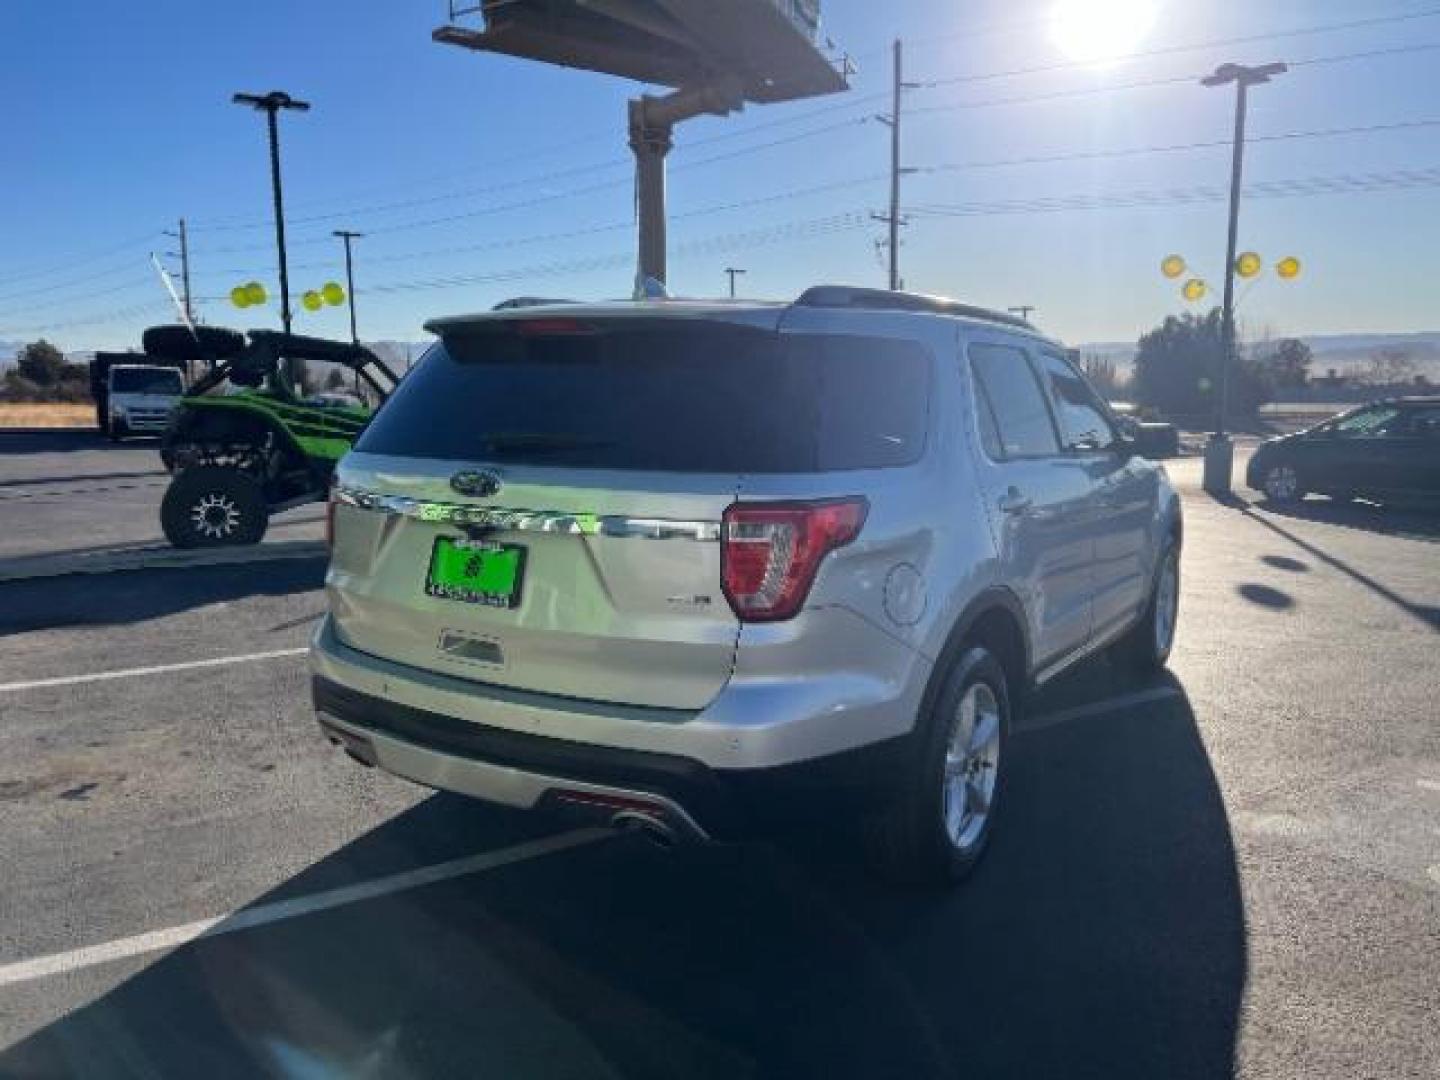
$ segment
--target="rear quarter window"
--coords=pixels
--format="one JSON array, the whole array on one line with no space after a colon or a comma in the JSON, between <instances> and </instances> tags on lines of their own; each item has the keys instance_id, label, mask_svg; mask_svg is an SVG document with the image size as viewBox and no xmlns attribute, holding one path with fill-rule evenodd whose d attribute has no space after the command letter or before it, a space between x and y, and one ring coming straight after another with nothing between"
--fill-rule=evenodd
<instances>
[{"instance_id":1,"label":"rear quarter window","mask_svg":"<svg viewBox=\"0 0 1440 1080\"><path fill-rule=\"evenodd\" d=\"M583 332L525 334L516 323L495 322L446 336L406 378L357 443L357 451L384 455L614 469L713 472L805 472L892 467L913 463L922 454L927 434L932 366L930 353L916 342L821 334L788 335L730 324L627 320L584 324Z\"/></svg>"}]
</instances>

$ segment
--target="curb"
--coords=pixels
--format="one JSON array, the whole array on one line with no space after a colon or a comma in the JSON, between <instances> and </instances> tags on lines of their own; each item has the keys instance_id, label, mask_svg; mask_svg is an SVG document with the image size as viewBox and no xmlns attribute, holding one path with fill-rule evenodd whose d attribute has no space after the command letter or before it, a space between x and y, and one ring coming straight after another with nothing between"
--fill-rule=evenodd
<instances>
[{"instance_id":1,"label":"curb","mask_svg":"<svg viewBox=\"0 0 1440 1080\"><path fill-rule=\"evenodd\" d=\"M326 545L321 541L295 540L275 542L248 547L179 550L164 544L141 548L14 558L0 561L0 583L79 575L155 569L184 569L328 557Z\"/></svg>"}]
</instances>

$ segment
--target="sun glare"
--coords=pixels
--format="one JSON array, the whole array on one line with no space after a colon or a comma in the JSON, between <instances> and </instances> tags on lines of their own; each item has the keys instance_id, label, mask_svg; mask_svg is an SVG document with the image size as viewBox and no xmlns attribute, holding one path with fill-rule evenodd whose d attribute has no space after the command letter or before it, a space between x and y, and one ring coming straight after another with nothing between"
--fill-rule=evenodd
<instances>
[{"instance_id":1,"label":"sun glare","mask_svg":"<svg viewBox=\"0 0 1440 1080\"><path fill-rule=\"evenodd\" d=\"M1155 0L1058 0L1052 12L1051 31L1054 41L1069 59L1082 63L1105 64L1117 60L1134 51L1151 29L1156 17Z\"/></svg>"}]
</instances>

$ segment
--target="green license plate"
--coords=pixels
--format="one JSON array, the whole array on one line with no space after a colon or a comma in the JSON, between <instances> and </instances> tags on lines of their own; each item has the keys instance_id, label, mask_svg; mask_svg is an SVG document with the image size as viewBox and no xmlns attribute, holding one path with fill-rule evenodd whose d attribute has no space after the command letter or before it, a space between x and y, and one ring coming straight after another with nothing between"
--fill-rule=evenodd
<instances>
[{"instance_id":1,"label":"green license plate","mask_svg":"<svg viewBox=\"0 0 1440 1080\"><path fill-rule=\"evenodd\" d=\"M427 595L508 609L518 606L525 553L524 547L482 540L477 541L456 537L441 536L435 540L425 586Z\"/></svg>"}]
</instances>

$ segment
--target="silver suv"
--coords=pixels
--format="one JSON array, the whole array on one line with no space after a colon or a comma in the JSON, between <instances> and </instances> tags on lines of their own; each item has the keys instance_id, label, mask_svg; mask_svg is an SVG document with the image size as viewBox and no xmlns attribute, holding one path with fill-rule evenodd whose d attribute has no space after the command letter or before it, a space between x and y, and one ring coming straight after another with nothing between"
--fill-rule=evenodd
<instances>
[{"instance_id":1,"label":"silver suv","mask_svg":"<svg viewBox=\"0 0 1440 1080\"><path fill-rule=\"evenodd\" d=\"M1108 644L1151 667L1165 663L1176 626L1181 510L1162 469L1146 460L1056 343L1012 317L926 296L819 286L790 304L659 302L534 307L431 322L439 339L339 465L331 505L330 611L312 642L313 697L323 731L357 759L420 783L516 807L553 809L674 840L728 837L843 813L855 816L874 855L894 875L953 881L982 855L1005 786L1008 735L1027 690Z\"/></svg>"}]
</instances>

